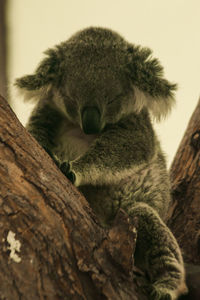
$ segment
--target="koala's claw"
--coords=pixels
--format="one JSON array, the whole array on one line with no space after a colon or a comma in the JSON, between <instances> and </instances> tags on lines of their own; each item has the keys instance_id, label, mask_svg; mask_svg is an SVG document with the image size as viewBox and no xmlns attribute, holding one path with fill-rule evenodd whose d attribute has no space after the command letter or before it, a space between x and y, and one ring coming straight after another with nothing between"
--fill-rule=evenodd
<instances>
[{"instance_id":1,"label":"koala's claw","mask_svg":"<svg viewBox=\"0 0 200 300\"><path fill-rule=\"evenodd\" d=\"M71 171L70 170L70 164L67 162L63 162L60 167L60 169L65 176L73 183L74 183L76 178L75 179L75 174Z\"/></svg>"},{"instance_id":2,"label":"koala's claw","mask_svg":"<svg viewBox=\"0 0 200 300\"><path fill-rule=\"evenodd\" d=\"M75 181L75 174L73 172L69 172L67 175L67 177L73 184Z\"/></svg>"},{"instance_id":3,"label":"koala's claw","mask_svg":"<svg viewBox=\"0 0 200 300\"><path fill-rule=\"evenodd\" d=\"M60 165L60 169L63 173L64 174L67 176L67 175L70 171L70 166L68 162L64 162Z\"/></svg>"}]
</instances>

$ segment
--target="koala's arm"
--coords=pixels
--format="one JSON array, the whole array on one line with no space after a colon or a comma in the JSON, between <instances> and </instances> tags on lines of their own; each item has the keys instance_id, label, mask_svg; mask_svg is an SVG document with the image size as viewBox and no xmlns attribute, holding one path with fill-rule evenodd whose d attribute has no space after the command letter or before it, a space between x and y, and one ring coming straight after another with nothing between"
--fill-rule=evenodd
<instances>
[{"instance_id":1,"label":"koala's arm","mask_svg":"<svg viewBox=\"0 0 200 300\"><path fill-rule=\"evenodd\" d=\"M155 152L155 139L153 130L150 123L140 116L136 115L123 120L115 124L107 126L101 134L91 145L85 154L70 163L70 169L75 175L75 185L77 186L85 184L105 184L117 182L121 179L133 173L138 166L149 161Z\"/></svg>"},{"instance_id":2,"label":"koala's arm","mask_svg":"<svg viewBox=\"0 0 200 300\"><path fill-rule=\"evenodd\" d=\"M53 155L52 150L54 146L54 141L63 118L60 112L59 112L53 107L49 104L41 101L35 108L32 113L26 126L26 128L31 134L46 151L54 158Z\"/></svg>"}]
</instances>

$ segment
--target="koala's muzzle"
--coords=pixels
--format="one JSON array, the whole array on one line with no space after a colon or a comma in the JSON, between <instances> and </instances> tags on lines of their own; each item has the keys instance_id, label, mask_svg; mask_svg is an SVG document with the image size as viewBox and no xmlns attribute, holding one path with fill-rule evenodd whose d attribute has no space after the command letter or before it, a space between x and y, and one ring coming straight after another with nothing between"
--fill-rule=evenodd
<instances>
[{"instance_id":1,"label":"koala's muzzle","mask_svg":"<svg viewBox=\"0 0 200 300\"><path fill-rule=\"evenodd\" d=\"M85 134L94 134L99 133L101 129L101 125L100 121L101 117L99 110L95 107L85 107L82 112L82 127Z\"/></svg>"}]
</instances>

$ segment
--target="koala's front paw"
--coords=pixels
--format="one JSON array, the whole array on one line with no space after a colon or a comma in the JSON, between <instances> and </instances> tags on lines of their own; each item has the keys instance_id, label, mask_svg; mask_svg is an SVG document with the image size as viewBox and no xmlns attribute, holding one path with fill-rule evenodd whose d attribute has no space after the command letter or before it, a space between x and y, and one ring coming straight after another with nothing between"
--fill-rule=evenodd
<instances>
[{"instance_id":1,"label":"koala's front paw","mask_svg":"<svg viewBox=\"0 0 200 300\"><path fill-rule=\"evenodd\" d=\"M75 172L70 171L70 164L68 162L64 162L60 165L60 169L67 178L73 183L75 182L76 178L76 177L74 173Z\"/></svg>"},{"instance_id":2,"label":"koala's front paw","mask_svg":"<svg viewBox=\"0 0 200 300\"><path fill-rule=\"evenodd\" d=\"M153 300L170 300L175 299L171 296L170 292L168 292L166 288L161 288L153 287L153 289L150 294L150 299Z\"/></svg>"}]
</instances>

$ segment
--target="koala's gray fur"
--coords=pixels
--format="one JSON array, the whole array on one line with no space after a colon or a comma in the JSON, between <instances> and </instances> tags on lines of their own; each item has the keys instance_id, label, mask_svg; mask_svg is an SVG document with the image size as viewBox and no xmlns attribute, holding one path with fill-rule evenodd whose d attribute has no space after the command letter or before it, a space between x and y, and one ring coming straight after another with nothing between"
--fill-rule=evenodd
<instances>
[{"instance_id":1,"label":"koala's gray fur","mask_svg":"<svg viewBox=\"0 0 200 300\"><path fill-rule=\"evenodd\" d=\"M23 77L16 81L16 85L24 94L27 100L35 98L38 102L28 122L27 129L55 160L59 164L61 169L86 197L102 224L110 225L120 206L131 216L139 219L137 244L135 257L136 265L148 272L152 284L151 299L175 299L186 290L184 268L180 249L174 237L163 221L167 212L170 201L170 186L164 158L160 145L151 124L150 114L159 120L169 112L174 102L173 91L177 87L163 78L163 70L157 59L152 58L150 49L130 44L119 35L111 30L100 28L89 28L79 32L66 41L46 52L47 57L42 61L34 74Z\"/></svg>"}]
</instances>

